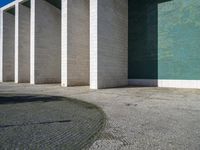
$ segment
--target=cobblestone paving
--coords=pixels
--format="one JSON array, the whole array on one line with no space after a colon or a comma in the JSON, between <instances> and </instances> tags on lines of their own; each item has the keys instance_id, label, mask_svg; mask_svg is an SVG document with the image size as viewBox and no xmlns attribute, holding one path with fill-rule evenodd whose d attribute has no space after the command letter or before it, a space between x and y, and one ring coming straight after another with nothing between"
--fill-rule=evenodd
<instances>
[{"instance_id":1,"label":"cobblestone paving","mask_svg":"<svg viewBox=\"0 0 200 150\"><path fill-rule=\"evenodd\" d=\"M157 88L153 87L136 87L118 88L99 90L91 90L87 87L77 87L63 88L58 85L34 85L34 86L27 84L0 83L0 92L24 93L41 94L59 96L64 96L81 100L95 104L102 108L106 115L106 124L104 129L98 137L89 148L89 150L200 150L200 90L190 89Z\"/></svg>"},{"instance_id":2,"label":"cobblestone paving","mask_svg":"<svg viewBox=\"0 0 200 150\"><path fill-rule=\"evenodd\" d=\"M6 94L1 93L0 96L0 149L10 150L19 149L31 149L35 150L39 149L43 150L48 149L62 149L77 150L83 148L89 144L94 136L101 130L104 124L104 115L102 111L94 105L87 103L56 96L48 96L20 94Z\"/></svg>"}]
</instances>

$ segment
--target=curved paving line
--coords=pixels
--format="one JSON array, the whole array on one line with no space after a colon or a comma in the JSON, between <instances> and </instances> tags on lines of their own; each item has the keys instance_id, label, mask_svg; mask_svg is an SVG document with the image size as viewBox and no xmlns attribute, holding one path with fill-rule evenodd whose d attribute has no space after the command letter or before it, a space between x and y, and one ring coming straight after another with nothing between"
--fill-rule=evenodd
<instances>
[{"instance_id":1,"label":"curved paving line","mask_svg":"<svg viewBox=\"0 0 200 150\"><path fill-rule=\"evenodd\" d=\"M89 148L94 141L98 139L101 132L104 129L106 121L106 116L103 110L99 107L95 105L81 100L58 96L22 94L6 93L1 93L0 96L0 149L66 149L74 150L83 149Z\"/></svg>"},{"instance_id":2,"label":"curved paving line","mask_svg":"<svg viewBox=\"0 0 200 150\"><path fill-rule=\"evenodd\" d=\"M90 148L90 147L95 141L99 139L101 135L103 130L105 129L106 125L107 116L106 115L102 108L92 103L87 102L82 100L73 98L66 97L64 98L68 98L68 99L72 101L70 102L77 102L83 105L90 106L88 107L89 109L94 108L98 110L99 110L99 113L100 111L103 117L102 123L102 127L97 130L96 133L91 136L88 140L81 148L82 150L86 150Z\"/></svg>"},{"instance_id":3,"label":"curved paving line","mask_svg":"<svg viewBox=\"0 0 200 150\"><path fill-rule=\"evenodd\" d=\"M76 100L76 101L90 105L94 107L101 112L101 113L103 117L102 124L102 128L98 128L100 129L96 131L96 133L89 138L87 144L86 144L81 148L84 150L89 149L92 144L102 136L103 135L101 135L104 130L106 126L106 123L107 117L105 113L102 108L92 103L86 102L79 99L69 98L72 100Z\"/></svg>"}]
</instances>

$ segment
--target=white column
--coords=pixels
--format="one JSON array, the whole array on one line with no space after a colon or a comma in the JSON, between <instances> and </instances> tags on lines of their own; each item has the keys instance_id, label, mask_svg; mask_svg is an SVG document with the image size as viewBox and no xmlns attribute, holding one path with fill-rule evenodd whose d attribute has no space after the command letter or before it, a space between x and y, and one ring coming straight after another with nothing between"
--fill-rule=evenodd
<instances>
[{"instance_id":1,"label":"white column","mask_svg":"<svg viewBox=\"0 0 200 150\"><path fill-rule=\"evenodd\" d=\"M62 17L61 32L61 37L62 35L61 42L61 51L62 49L61 54L61 84L62 86L66 86L68 85L67 78L67 51L68 39L67 32L68 16L68 0L62 0L62 14L61 19Z\"/></svg>"},{"instance_id":2,"label":"white column","mask_svg":"<svg viewBox=\"0 0 200 150\"><path fill-rule=\"evenodd\" d=\"M61 77L61 11L57 8L46 1L42 0L31 0L31 82L32 84L49 83L60 83Z\"/></svg>"},{"instance_id":3,"label":"white column","mask_svg":"<svg viewBox=\"0 0 200 150\"><path fill-rule=\"evenodd\" d=\"M90 0L90 88L93 89L98 89L98 0Z\"/></svg>"},{"instance_id":4,"label":"white column","mask_svg":"<svg viewBox=\"0 0 200 150\"><path fill-rule=\"evenodd\" d=\"M19 3L16 3L16 7L15 24L15 82L18 83L30 82L30 8L26 7Z\"/></svg>"},{"instance_id":5,"label":"white column","mask_svg":"<svg viewBox=\"0 0 200 150\"><path fill-rule=\"evenodd\" d=\"M128 84L128 0L91 0L90 3L90 87L93 89L106 88L111 87L124 86Z\"/></svg>"},{"instance_id":6,"label":"white column","mask_svg":"<svg viewBox=\"0 0 200 150\"><path fill-rule=\"evenodd\" d=\"M19 25L19 3L16 3L15 6L15 83L18 83L19 81L19 61L18 63L19 59L19 46L18 48L19 44L19 27L18 29Z\"/></svg>"},{"instance_id":7,"label":"white column","mask_svg":"<svg viewBox=\"0 0 200 150\"><path fill-rule=\"evenodd\" d=\"M62 0L62 86L70 86L85 85L89 85L89 0Z\"/></svg>"}]
</instances>

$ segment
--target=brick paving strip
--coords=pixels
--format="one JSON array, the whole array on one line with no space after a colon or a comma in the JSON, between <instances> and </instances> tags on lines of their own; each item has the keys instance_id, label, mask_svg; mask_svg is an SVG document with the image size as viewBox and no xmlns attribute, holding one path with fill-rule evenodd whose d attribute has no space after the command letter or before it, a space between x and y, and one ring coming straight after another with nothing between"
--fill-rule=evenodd
<instances>
[{"instance_id":1,"label":"brick paving strip","mask_svg":"<svg viewBox=\"0 0 200 150\"><path fill-rule=\"evenodd\" d=\"M0 96L0 149L65 149L76 150L87 147L92 143L98 133L104 126L105 120L105 116L102 110L96 106L92 104L85 102L80 101L59 96L30 95L28 94L19 94L1 93Z\"/></svg>"}]
</instances>

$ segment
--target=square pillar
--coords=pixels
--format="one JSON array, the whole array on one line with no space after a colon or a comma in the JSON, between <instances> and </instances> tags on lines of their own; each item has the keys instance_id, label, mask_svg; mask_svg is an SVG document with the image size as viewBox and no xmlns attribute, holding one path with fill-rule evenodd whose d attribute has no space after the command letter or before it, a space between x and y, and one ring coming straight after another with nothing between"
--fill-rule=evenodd
<instances>
[{"instance_id":1,"label":"square pillar","mask_svg":"<svg viewBox=\"0 0 200 150\"><path fill-rule=\"evenodd\" d=\"M18 83L26 83L30 82L30 8L21 4L22 3L16 3L16 7L15 24L15 82Z\"/></svg>"},{"instance_id":2,"label":"square pillar","mask_svg":"<svg viewBox=\"0 0 200 150\"><path fill-rule=\"evenodd\" d=\"M90 3L90 87L93 89L105 88L123 86L128 85L128 0L91 0Z\"/></svg>"},{"instance_id":3,"label":"square pillar","mask_svg":"<svg viewBox=\"0 0 200 150\"><path fill-rule=\"evenodd\" d=\"M74 86L89 85L89 0L62 0L62 86Z\"/></svg>"},{"instance_id":4,"label":"square pillar","mask_svg":"<svg viewBox=\"0 0 200 150\"><path fill-rule=\"evenodd\" d=\"M7 82L14 81L14 55L15 37L15 15L13 10L12 13L8 12L5 10L1 10L1 22L0 20L1 26L1 47L0 52L1 60L0 58L1 63L0 72L0 81L3 82ZM14 8L11 9L14 10Z\"/></svg>"},{"instance_id":5,"label":"square pillar","mask_svg":"<svg viewBox=\"0 0 200 150\"><path fill-rule=\"evenodd\" d=\"M61 13L60 9L57 8L46 1L44 0L31 0L31 84L55 83L60 83L61 81Z\"/></svg>"}]
</instances>

